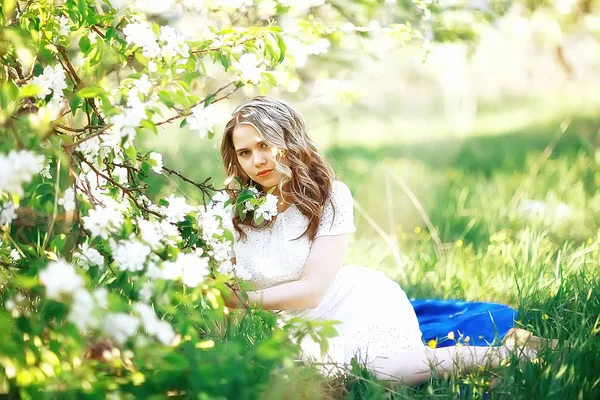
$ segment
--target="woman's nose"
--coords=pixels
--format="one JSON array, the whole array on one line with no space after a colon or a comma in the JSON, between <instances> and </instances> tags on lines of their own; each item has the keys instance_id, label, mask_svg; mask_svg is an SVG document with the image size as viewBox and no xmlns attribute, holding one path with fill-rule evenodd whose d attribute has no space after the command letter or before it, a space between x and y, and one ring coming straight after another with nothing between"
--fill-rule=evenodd
<instances>
[{"instance_id":1,"label":"woman's nose","mask_svg":"<svg viewBox=\"0 0 600 400\"><path fill-rule=\"evenodd\" d=\"M255 166L260 166L266 163L266 159L263 154L262 154L259 152L257 152L254 157L254 162Z\"/></svg>"}]
</instances>

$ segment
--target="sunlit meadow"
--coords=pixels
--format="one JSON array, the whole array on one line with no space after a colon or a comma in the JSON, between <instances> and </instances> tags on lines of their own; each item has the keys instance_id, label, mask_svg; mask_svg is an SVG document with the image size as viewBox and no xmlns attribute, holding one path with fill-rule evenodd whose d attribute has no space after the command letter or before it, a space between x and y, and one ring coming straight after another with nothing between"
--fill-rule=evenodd
<instances>
[{"instance_id":1,"label":"sunlit meadow","mask_svg":"<svg viewBox=\"0 0 600 400\"><path fill-rule=\"evenodd\" d=\"M565 103L559 112L541 102L522 105L538 112L520 121L509 120L511 105L507 104L476 119L472 133L458 137L450 132L444 137L411 139L394 130L393 124L384 125L374 141L368 132L373 116L348 114L343 136L335 143L328 137L317 137L340 177L353 190L357 231L347 256L347 263L367 265L380 270L399 282L411 298L433 298L499 302L511 305L520 311L517 325L543 336L560 339L560 352L544 351L532 363L513 362L496 372L485 371L448 380L435 380L418 388L383 388L359 369L333 379L322 377L310 368L274 377L273 385L265 392L265 397L306 398L330 397L379 398L482 398L492 393L494 398L593 398L600 393L600 231L600 160L595 142L600 120L593 111L575 110ZM218 178L222 177L217 149L212 146L186 146L170 143L164 147L174 146L173 161L192 173L209 171ZM427 126L442 126L442 122L434 118L420 124L421 134L428 135ZM309 126L318 124L319 117L309 113Z\"/></svg>"}]
</instances>

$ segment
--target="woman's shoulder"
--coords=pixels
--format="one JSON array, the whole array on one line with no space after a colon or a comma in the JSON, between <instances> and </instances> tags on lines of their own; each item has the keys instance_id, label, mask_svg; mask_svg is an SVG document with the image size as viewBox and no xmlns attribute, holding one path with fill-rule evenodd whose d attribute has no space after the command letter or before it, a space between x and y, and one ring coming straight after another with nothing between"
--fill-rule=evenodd
<instances>
[{"instance_id":1,"label":"woman's shoulder","mask_svg":"<svg viewBox=\"0 0 600 400\"><path fill-rule=\"evenodd\" d=\"M342 181L337 179L333 181L331 192L331 199L336 203L342 201L348 201L348 200L352 201L352 194L350 188Z\"/></svg>"}]
</instances>

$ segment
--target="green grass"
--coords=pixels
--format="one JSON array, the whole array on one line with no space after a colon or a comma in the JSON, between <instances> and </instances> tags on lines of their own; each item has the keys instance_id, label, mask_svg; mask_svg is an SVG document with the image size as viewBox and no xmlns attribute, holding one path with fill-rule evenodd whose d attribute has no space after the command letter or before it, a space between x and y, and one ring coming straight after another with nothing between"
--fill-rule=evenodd
<instances>
[{"instance_id":1,"label":"green grass","mask_svg":"<svg viewBox=\"0 0 600 400\"><path fill-rule=\"evenodd\" d=\"M417 388L384 389L360 368L336 379L321 377L314 369L303 367L278 371L264 398L462 398L592 399L600 397L600 161L593 144L600 125L600 118L576 117L563 134L566 124L561 117L490 134L484 129L467 137L451 137L425 141L388 140L362 145L354 141L325 148L341 178L352 190L356 201L355 218L357 233L347 257L349 263L367 265L385 272L400 283L411 298L445 298L502 302L516 307L519 312L518 325L540 335L560 339L562 352L543 351L538 359L527 363L513 361L497 371L482 371L445 380L435 379ZM166 151L165 159L199 180L209 173L222 179L217 149L197 149L179 145L176 158ZM571 210L567 217L535 216L521 210L526 199L544 202L551 210L563 203ZM178 183L185 191L191 188Z\"/></svg>"}]
</instances>

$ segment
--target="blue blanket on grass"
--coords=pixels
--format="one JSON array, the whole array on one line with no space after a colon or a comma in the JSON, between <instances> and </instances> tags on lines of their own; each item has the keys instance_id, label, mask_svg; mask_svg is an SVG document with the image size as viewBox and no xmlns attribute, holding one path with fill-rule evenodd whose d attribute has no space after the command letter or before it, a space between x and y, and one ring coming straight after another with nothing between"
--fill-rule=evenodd
<instances>
[{"instance_id":1,"label":"blue blanket on grass","mask_svg":"<svg viewBox=\"0 0 600 400\"><path fill-rule=\"evenodd\" d=\"M423 339L427 342L431 340L437 340L437 347L453 346L462 334L463 341L468 336L470 345L488 345L492 343L498 344L509 329L513 327L517 316L517 311L506 305L494 303L458 301L456 300L415 300L411 301L417 315L423 335ZM455 340L449 340L447 336L449 332L454 332Z\"/></svg>"}]
</instances>

